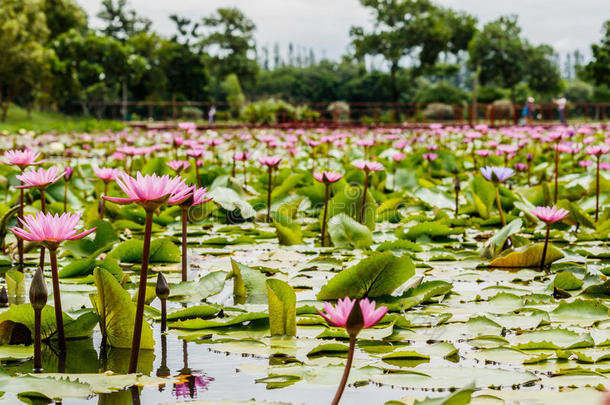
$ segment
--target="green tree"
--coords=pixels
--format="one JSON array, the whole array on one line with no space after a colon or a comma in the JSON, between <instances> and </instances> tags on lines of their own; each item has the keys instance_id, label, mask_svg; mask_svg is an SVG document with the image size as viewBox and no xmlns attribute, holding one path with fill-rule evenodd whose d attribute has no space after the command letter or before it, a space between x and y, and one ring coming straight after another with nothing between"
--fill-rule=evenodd
<instances>
[{"instance_id":1,"label":"green tree","mask_svg":"<svg viewBox=\"0 0 610 405\"><path fill-rule=\"evenodd\" d=\"M480 81L484 84L495 84L509 89L511 101L515 102L515 88L517 84L524 80L527 70L527 46L521 37L521 30L518 24L516 16L503 16L496 20L486 24L481 32L477 32L469 44L469 65L476 70L480 69Z\"/></svg>"},{"instance_id":2,"label":"green tree","mask_svg":"<svg viewBox=\"0 0 610 405\"><path fill-rule=\"evenodd\" d=\"M217 77L221 79L232 73L236 74L242 87L253 84L258 71L258 66L255 59L251 59L249 54L255 50L254 33L257 26L237 8L219 8L214 15L203 18L201 25L209 30L200 36L199 46L203 49L213 48L215 55L210 57L210 70L213 70Z\"/></svg>"},{"instance_id":3,"label":"green tree","mask_svg":"<svg viewBox=\"0 0 610 405\"><path fill-rule=\"evenodd\" d=\"M466 48L467 44L474 33L476 20L471 16L440 7L428 0L360 0L362 5L371 9L375 20L374 28L367 32L363 27L351 27L350 34L356 57L362 59L366 55L383 57L389 63L390 79L390 90L393 101L398 101L400 89L397 84L397 76L401 68L401 61L408 56L417 61L412 77L414 78L426 68L434 64L441 53L454 53Z\"/></svg>"},{"instance_id":4,"label":"green tree","mask_svg":"<svg viewBox=\"0 0 610 405\"><path fill-rule=\"evenodd\" d=\"M234 117L238 117L241 110L245 103L245 97L242 90L238 79L235 74L229 74L225 79L223 83L223 88L226 93L226 98L231 110L231 112Z\"/></svg>"},{"instance_id":5,"label":"green tree","mask_svg":"<svg viewBox=\"0 0 610 405\"><path fill-rule=\"evenodd\" d=\"M553 58L554 52L553 48L548 45L543 44L537 46L527 45L526 74L526 78L530 89L541 95L552 95L558 93L561 89L561 75L558 66L554 63Z\"/></svg>"},{"instance_id":6,"label":"green tree","mask_svg":"<svg viewBox=\"0 0 610 405\"><path fill-rule=\"evenodd\" d=\"M599 44L592 44L591 48L592 52L592 60L584 67L584 77L599 86L608 85L610 82L610 19L604 23L602 31L604 35Z\"/></svg>"},{"instance_id":7,"label":"green tree","mask_svg":"<svg viewBox=\"0 0 610 405\"><path fill-rule=\"evenodd\" d=\"M41 0L3 0L0 4L0 107L2 111L0 118L1 122L5 120L9 105L20 95L24 99L28 100L28 105L35 97L35 92L41 90L42 79L48 71L53 52L43 47L49 35Z\"/></svg>"},{"instance_id":8,"label":"green tree","mask_svg":"<svg viewBox=\"0 0 610 405\"><path fill-rule=\"evenodd\" d=\"M149 31L152 23L149 19L138 15L136 11L132 9L128 9L128 0L102 0L102 9L96 16L107 24L101 31L105 35L124 41L133 36L140 33Z\"/></svg>"},{"instance_id":9,"label":"green tree","mask_svg":"<svg viewBox=\"0 0 610 405\"><path fill-rule=\"evenodd\" d=\"M48 40L51 41L61 34L73 29L83 32L87 31L87 15L83 9L73 0L44 0L44 11L49 32Z\"/></svg>"}]
</instances>

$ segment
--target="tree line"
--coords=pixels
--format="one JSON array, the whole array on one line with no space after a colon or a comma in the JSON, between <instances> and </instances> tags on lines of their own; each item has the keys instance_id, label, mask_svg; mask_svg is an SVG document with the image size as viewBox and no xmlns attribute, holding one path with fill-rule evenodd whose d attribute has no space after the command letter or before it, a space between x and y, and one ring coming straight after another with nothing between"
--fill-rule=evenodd
<instances>
[{"instance_id":1,"label":"tree line","mask_svg":"<svg viewBox=\"0 0 610 405\"><path fill-rule=\"evenodd\" d=\"M104 107L97 102L124 100L147 101L166 100L185 100L242 102L273 97L291 102L330 102L340 100L350 102L432 102L461 103L476 98L480 103L503 99L519 103L531 95L543 101L564 92L570 101L610 101L610 20L604 24L600 42L591 45L592 59L587 64L575 52L573 64L568 61L563 78L554 48L545 44L532 44L523 36L516 16L503 16L480 27L475 16L438 5L431 0L359 0L371 13L375 22L371 29L355 26L350 28L351 47L339 61L316 57L312 49L289 47L288 58L283 58L276 43L271 53L268 46L257 46L254 36L256 29L254 22L236 8L221 8L202 18L170 15L176 29L172 35L162 35L152 30L152 23L129 5L128 0L102 0L98 17L102 23L102 29L92 29L84 10L73 0L2 0L0 7L0 118L4 121L9 104L15 103L28 109L37 108L99 116Z\"/></svg>"}]
</instances>

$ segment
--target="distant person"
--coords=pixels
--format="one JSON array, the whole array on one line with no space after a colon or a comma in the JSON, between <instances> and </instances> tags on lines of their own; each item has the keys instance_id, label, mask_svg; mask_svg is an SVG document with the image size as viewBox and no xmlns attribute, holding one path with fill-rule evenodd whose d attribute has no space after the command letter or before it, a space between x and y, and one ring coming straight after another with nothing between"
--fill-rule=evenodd
<instances>
[{"instance_id":1,"label":"distant person","mask_svg":"<svg viewBox=\"0 0 610 405\"><path fill-rule=\"evenodd\" d=\"M530 124L533 120L535 108L535 103L534 105L535 100L532 96L528 97L526 102L522 111L522 121L521 119L522 124L526 125Z\"/></svg>"},{"instance_id":2,"label":"distant person","mask_svg":"<svg viewBox=\"0 0 610 405\"><path fill-rule=\"evenodd\" d=\"M560 95L558 99L553 99L553 103L555 103L557 107L560 122L565 125L566 124L565 109L567 102L566 98L562 95Z\"/></svg>"},{"instance_id":3,"label":"distant person","mask_svg":"<svg viewBox=\"0 0 610 405\"><path fill-rule=\"evenodd\" d=\"M212 126L214 124L216 112L216 108L215 105L212 105L209 110L209 114L208 112L209 118L209 122Z\"/></svg>"}]
</instances>

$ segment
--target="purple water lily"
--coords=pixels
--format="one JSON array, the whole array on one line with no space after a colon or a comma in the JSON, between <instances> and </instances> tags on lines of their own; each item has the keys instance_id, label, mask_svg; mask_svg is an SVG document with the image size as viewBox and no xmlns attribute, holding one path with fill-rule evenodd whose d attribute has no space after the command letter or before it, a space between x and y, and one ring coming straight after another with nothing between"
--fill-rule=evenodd
<instances>
[{"instance_id":1,"label":"purple water lily","mask_svg":"<svg viewBox=\"0 0 610 405\"><path fill-rule=\"evenodd\" d=\"M480 169L481 172L484 178L495 183L503 182L514 175L515 171L511 168L503 167L488 166Z\"/></svg>"}]
</instances>

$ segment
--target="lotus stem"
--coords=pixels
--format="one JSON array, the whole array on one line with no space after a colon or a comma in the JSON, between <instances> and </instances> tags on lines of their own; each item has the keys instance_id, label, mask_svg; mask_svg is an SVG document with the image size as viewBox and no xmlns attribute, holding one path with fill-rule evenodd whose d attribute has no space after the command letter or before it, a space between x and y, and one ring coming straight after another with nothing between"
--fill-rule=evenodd
<instances>
[{"instance_id":1,"label":"lotus stem","mask_svg":"<svg viewBox=\"0 0 610 405\"><path fill-rule=\"evenodd\" d=\"M187 253L187 227L188 207L182 207L181 211L182 233L182 247L181 245L182 253L181 264L182 280L183 282L187 281L187 262L188 258Z\"/></svg>"},{"instance_id":2,"label":"lotus stem","mask_svg":"<svg viewBox=\"0 0 610 405\"><path fill-rule=\"evenodd\" d=\"M161 301L161 332L165 332L167 323L167 314L166 301L169 296L170 291L169 286L165 278L161 272L158 273L156 288L156 294Z\"/></svg>"},{"instance_id":3,"label":"lotus stem","mask_svg":"<svg viewBox=\"0 0 610 405\"><path fill-rule=\"evenodd\" d=\"M270 216L271 210L271 199L272 179L272 170L273 170L272 166L269 166L268 171L268 183L267 204L267 211L266 222L269 223L271 222L271 214Z\"/></svg>"},{"instance_id":4,"label":"lotus stem","mask_svg":"<svg viewBox=\"0 0 610 405\"><path fill-rule=\"evenodd\" d=\"M64 330L62 306L61 302L57 263L56 248L50 247L49 248L52 276L53 293L55 312L56 321L59 346L60 352L65 352L66 347L65 340L65 335Z\"/></svg>"},{"instance_id":5,"label":"lotus stem","mask_svg":"<svg viewBox=\"0 0 610 405\"><path fill-rule=\"evenodd\" d=\"M194 156L193 161L195 168L196 179L196 183L198 187L201 187L201 183L199 175L199 168L197 164L197 157L195 157Z\"/></svg>"},{"instance_id":6,"label":"lotus stem","mask_svg":"<svg viewBox=\"0 0 610 405\"><path fill-rule=\"evenodd\" d=\"M36 373L42 373L42 366L41 343L41 315L42 309L34 308L34 321L35 325L34 336L34 367L33 371Z\"/></svg>"},{"instance_id":7,"label":"lotus stem","mask_svg":"<svg viewBox=\"0 0 610 405\"><path fill-rule=\"evenodd\" d=\"M64 188L64 194L63 198L64 198L63 204L64 202L63 208L63 212L66 213L67 211L67 199L68 187L68 183L69 182L65 181Z\"/></svg>"},{"instance_id":8,"label":"lotus stem","mask_svg":"<svg viewBox=\"0 0 610 405\"><path fill-rule=\"evenodd\" d=\"M558 151L559 142L557 142L555 149L555 180L554 199L554 203L557 204L558 198L558 183L559 163L559 149Z\"/></svg>"},{"instance_id":9,"label":"lotus stem","mask_svg":"<svg viewBox=\"0 0 610 405\"><path fill-rule=\"evenodd\" d=\"M233 153L232 166L232 177L235 178L236 176L236 168L235 157L235 153Z\"/></svg>"},{"instance_id":10,"label":"lotus stem","mask_svg":"<svg viewBox=\"0 0 610 405\"><path fill-rule=\"evenodd\" d=\"M546 228L546 232L545 241L543 249L541 261L540 265L540 269L543 269L545 265L545 262L548 245L550 232L550 224L548 224Z\"/></svg>"},{"instance_id":11,"label":"lotus stem","mask_svg":"<svg viewBox=\"0 0 610 405\"><path fill-rule=\"evenodd\" d=\"M102 197L106 195L107 195L108 189L108 182L106 181L104 181L104 191L101 199L100 214L100 219L103 220L105 212L105 199Z\"/></svg>"},{"instance_id":12,"label":"lotus stem","mask_svg":"<svg viewBox=\"0 0 610 405\"><path fill-rule=\"evenodd\" d=\"M24 271L24 240L21 238L17 238L19 257L19 271L22 272ZM24 188L20 189L19 208L19 219L23 221L24 215ZM20 183L23 184L23 182Z\"/></svg>"},{"instance_id":13,"label":"lotus stem","mask_svg":"<svg viewBox=\"0 0 610 405\"><path fill-rule=\"evenodd\" d=\"M366 202L367 193L369 180L369 173L367 170L365 173L365 182L363 191L363 195L361 209L359 221L362 224L364 220L364 217Z\"/></svg>"},{"instance_id":14,"label":"lotus stem","mask_svg":"<svg viewBox=\"0 0 610 405\"><path fill-rule=\"evenodd\" d=\"M134 326L133 338L132 343L130 360L128 373L135 373L137 370L137 365L141 338L146 291L146 286L149 262L150 250L150 246L152 230L153 211L149 209L146 212L145 231L142 260L142 264L138 289L138 296Z\"/></svg>"},{"instance_id":15,"label":"lotus stem","mask_svg":"<svg viewBox=\"0 0 610 405\"><path fill-rule=\"evenodd\" d=\"M596 205L595 218L595 222L597 222L599 217L599 204L600 184L600 155L597 156L596 173Z\"/></svg>"},{"instance_id":16,"label":"lotus stem","mask_svg":"<svg viewBox=\"0 0 610 405\"><path fill-rule=\"evenodd\" d=\"M528 187L531 186L531 163L529 160L527 163L527 183Z\"/></svg>"},{"instance_id":17,"label":"lotus stem","mask_svg":"<svg viewBox=\"0 0 610 405\"><path fill-rule=\"evenodd\" d=\"M459 177L456 174L455 181L454 189L455 191L455 217L457 218L459 214L459 193L461 189Z\"/></svg>"},{"instance_id":18,"label":"lotus stem","mask_svg":"<svg viewBox=\"0 0 610 405\"><path fill-rule=\"evenodd\" d=\"M343 375L338 387L338 389L332 402L332 405L338 405L344 391L348 379L352 364L354 355L356 340L356 336L350 336L349 343L349 347L347 359Z\"/></svg>"},{"instance_id":19,"label":"lotus stem","mask_svg":"<svg viewBox=\"0 0 610 405\"><path fill-rule=\"evenodd\" d=\"M46 214L46 201L45 190L41 187L40 192L41 210L43 214ZM40 256L39 267L44 270L45 254L45 248L42 244L40 247Z\"/></svg>"},{"instance_id":20,"label":"lotus stem","mask_svg":"<svg viewBox=\"0 0 610 405\"><path fill-rule=\"evenodd\" d=\"M499 186L496 186L496 200L497 206L499 213L502 225L502 226L506 226L506 223L501 203L499 190Z\"/></svg>"},{"instance_id":21,"label":"lotus stem","mask_svg":"<svg viewBox=\"0 0 610 405\"><path fill-rule=\"evenodd\" d=\"M325 200L324 205L323 220L322 224L321 241L321 246L324 247L326 246L326 228L327 214L329 195L330 184L326 182L325 187Z\"/></svg>"},{"instance_id":22,"label":"lotus stem","mask_svg":"<svg viewBox=\"0 0 610 405\"><path fill-rule=\"evenodd\" d=\"M247 173L246 162L244 158L243 163L243 169L244 183L244 187L247 187Z\"/></svg>"}]
</instances>

